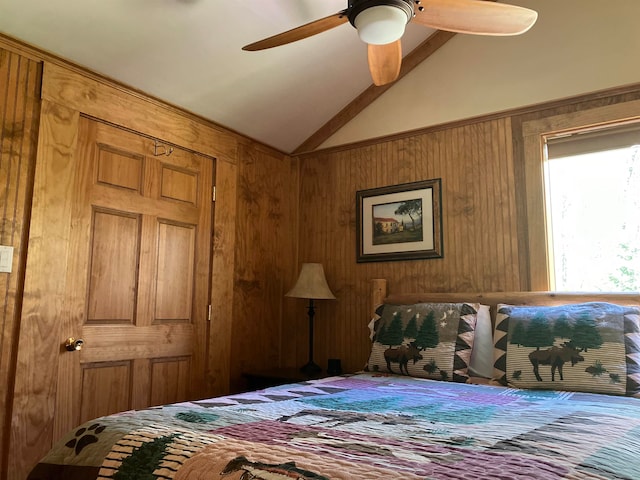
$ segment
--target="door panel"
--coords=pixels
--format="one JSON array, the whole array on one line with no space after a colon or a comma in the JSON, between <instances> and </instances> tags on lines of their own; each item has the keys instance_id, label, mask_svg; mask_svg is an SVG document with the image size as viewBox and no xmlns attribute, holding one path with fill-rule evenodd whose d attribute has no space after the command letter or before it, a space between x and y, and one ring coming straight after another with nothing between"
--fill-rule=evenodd
<instances>
[{"instance_id":1,"label":"door panel","mask_svg":"<svg viewBox=\"0 0 640 480\"><path fill-rule=\"evenodd\" d=\"M112 325L86 326L82 329L82 337L86 347L80 352L76 352L83 362L99 362L111 360L142 359L159 358L167 356L174 356L191 355L194 341L193 326L189 324L182 324L178 325L124 326L114 329ZM65 351L64 357L76 356L75 354L67 356Z\"/></svg>"},{"instance_id":2,"label":"door panel","mask_svg":"<svg viewBox=\"0 0 640 480\"><path fill-rule=\"evenodd\" d=\"M81 407L79 422L83 422L118 411L123 411L131 409L131 389L132 366L128 360L121 362L87 363L82 365Z\"/></svg>"},{"instance_id":3,"label":"door panel","mask_svg":"<svg viewBox=\"0 0 640 480\"><path fill-rule=\"evenodd\" d=\"M158 225L159 234L158 251L166 253L158 258L158 263L156 271L156 302L154 322L190 321L192 309L192 296L196 239L196 230L195 225L177 225L162 221Z\"/></svg>"},{"instance_id":4,"label":"door panel","mask_svg":"<svg viewBox=\"0 0 640 480\"><path fill-rule=\"evenodd\" d=\"M154 156L153 140L86 118L80 118L76 159L78 167L73 189L71 243L70 251L75 252L69 262L65 313L71 329L66 335L84 338L84 347L80 352L61 352L55 431L59 434L90 418L129 409L205 396L205 367L211 238L213 160L175 147L170 156Z\"/></svg>"},{"instance_id":5,"label":"door panel","mask_svg":"<svg viewBox=\"0 0 640 480\"><path fill-rule=\"evenodd\" d=\"M193 205L197 204L197 195L198 179L196 173L174 167L169 165L163 164L162 169L162 175L161 196L165 199L171 199L184 202Z\"/></svg>"},{"instance_id":6,"label":"door panel","mask_svg":"<svg viewBox=\"0 0 640 480\"><path fill-rule=\"evenodd\" d=\"M100 184L116 186L141 193L144 157L135 153L118 150L108 145L101 144L96 146L98 150L97 159L97 182Z\"/></svg>"},{"instance_id":7,"label":"door panel","mask_svg":"<svg viewBox=\"0 0 640 480\"><path fill-rule=\"evenodd\" d=\"M121 212L93 209L93 220L91 226L91 246L89 262L89 278L87 323L135 323L135 313L138 272L137 267L139 255L140 231L140 216Z\"/></svg>"},{"instance_id":8,"label":"door panel","mask_svg":"<svg viewBox=\"0 0 640 480\"><path fill-rule=\"evenodd\" d=\"M180 358L161 358L151 360L151 373L150 404L155 405L174 403L185 398L187 392L184 390L185 382L189 375L190 365L188 356Z\"/></svg>"}]
</instances>

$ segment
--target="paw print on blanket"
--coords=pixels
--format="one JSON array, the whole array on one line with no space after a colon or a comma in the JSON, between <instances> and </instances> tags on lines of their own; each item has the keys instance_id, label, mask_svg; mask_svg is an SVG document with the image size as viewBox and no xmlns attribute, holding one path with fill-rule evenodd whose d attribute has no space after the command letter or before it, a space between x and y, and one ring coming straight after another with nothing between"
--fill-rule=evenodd
<instances>
[{"instance_id":1,"label":"paw print on blanket","mask_svg":"<svg viewBox=\"0 0 640 480\"><path fill-rule=\"evenodd\" d=\"M83 449L89 445L98 442L98 435L105 430L106 426L96 423L86 428L84 427L77 430L75 437L66 443L65 446L76 450L75 451L76 455L79 455Z\"/></svg>"}]
</instances>

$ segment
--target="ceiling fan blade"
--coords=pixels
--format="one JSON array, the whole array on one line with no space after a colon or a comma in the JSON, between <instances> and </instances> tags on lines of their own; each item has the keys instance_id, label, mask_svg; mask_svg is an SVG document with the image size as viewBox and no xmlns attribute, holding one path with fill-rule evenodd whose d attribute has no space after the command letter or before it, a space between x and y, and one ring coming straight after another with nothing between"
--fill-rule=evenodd
<instances>
[{"instance_id":1,"label":"ceiling fan blade","mask_svg":"<svg viewBox=\"0 0 640 480\"><path fill-rule=\"evenodd\" d=\"M245 46L241 49L248 51L254 51L261 50L283 45L309 37L323 32L348 22L346 11L341 11L336 14L325 17L276 35Z\"/></svg>"},{"instance_id":2,"label":"ceiling fan blade","mask_svg":"<svg viewBox=\"0 0 640 480\"><path fill-rule=\"evenodd\" d=\"M369 67L373 81L376 86L381 86L393 82L398 78L400 71L402 59L402 53L401 40L396 41L385 45L380 45L368 44L368 61Z\"/></svg>"},{"instance_id":3,"label":"ceiling fan blade","mask_svg":"<svg viewBox=\"0 0 640 480\"><path fill-rule=\"evenodd\" d=\"M522 34L531 28L537 19L537 12L523 7L480 0L425 0L423 3L424 9L416 8L414 21L428 27L455 32L473 34L503 36Z\"/></svg>"}]
</instances>

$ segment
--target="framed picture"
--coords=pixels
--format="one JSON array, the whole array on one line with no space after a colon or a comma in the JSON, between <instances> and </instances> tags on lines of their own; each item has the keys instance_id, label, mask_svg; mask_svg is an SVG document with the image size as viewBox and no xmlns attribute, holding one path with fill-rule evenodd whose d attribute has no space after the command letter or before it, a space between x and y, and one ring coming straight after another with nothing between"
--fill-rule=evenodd
<instances>
[{"instance_id":1,"label":"framed picture","mask_svg":"<svg viewBox=\"0 0 640 480\"><path fill-rule=\"evenodd\" d=\"M391 261L436 258L441 258L443 254L441 206L441 178L359 191L356 192L357 262Z\"/></svg>"}]
</instances>

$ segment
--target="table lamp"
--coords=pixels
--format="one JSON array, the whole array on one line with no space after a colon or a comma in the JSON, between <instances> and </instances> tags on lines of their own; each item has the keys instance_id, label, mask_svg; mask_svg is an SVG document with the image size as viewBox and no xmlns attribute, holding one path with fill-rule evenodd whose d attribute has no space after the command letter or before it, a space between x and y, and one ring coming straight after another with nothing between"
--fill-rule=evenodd
<instances>
[{"instance_id":1,"label":"table lamp","mask_svg":"<svg viewBox=\"0 0 640 480\"><path fill-rule=\"evenodd\" d=\"M313 375L321 372L321 367L314 363L313 358L313 337L314 333L313 320L315 312L314 307L314 300L323 299L334 299L336 298L331 291L326 280L322 264L318 263L303 263L299 276L294 286L285 296L296 298L303 298L309 300L308 310L309 326L309 354L308 363L301 367L300 371L308 375Z\"/></svg>"}]
</instances>

